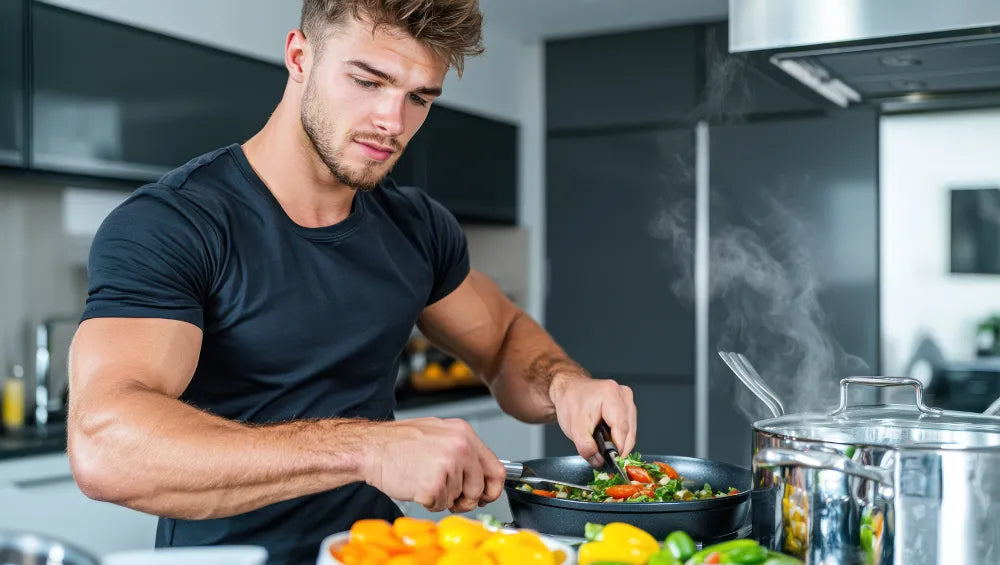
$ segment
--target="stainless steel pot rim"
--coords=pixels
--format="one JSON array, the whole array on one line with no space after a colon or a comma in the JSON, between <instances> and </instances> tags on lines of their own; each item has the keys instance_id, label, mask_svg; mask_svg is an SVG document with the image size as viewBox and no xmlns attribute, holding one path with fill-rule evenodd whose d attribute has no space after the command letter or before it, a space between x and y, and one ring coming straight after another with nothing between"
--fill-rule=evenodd
<instances>
[{"instance_id":1,"label":"stainless steel pot rim","mask_svg":"<svg viewBox=\"0 0 1000 565\"><path fill-rule=\"evenodd\" d=\"M874 426L897 429L918 429L930 431L939 430L943 431L979 433L1000 435L1000 417L964 412L942 411L938 414L928 414L906 405L876 405L854 407L834 416L825 413L813 412L787 415L758 421L754 423L754 427L762 429L776 429L784 427L794 427L813 426L820 430L841 431L870 428Z\"/></svg>"},{"instance_id":2,"label":"stainless steel pot rim","mask_svg":"<svg viewBox=\"0 0 1000 565\"><path fill-rule=\"evenodd\" d=\"M932 443L928 442L917 444L882 443L859 441L851 441L835 438L820 438L804 435L795 435L787 433L761 429L754 427L757 433L789 442L797 442L807 444L820 444L850 448L866 449L870 448L891 449L908 452L930 452L947 451L977 453L1000 453L1000 446L979 446L955 443Z\"/></svg>"}]
</instances>

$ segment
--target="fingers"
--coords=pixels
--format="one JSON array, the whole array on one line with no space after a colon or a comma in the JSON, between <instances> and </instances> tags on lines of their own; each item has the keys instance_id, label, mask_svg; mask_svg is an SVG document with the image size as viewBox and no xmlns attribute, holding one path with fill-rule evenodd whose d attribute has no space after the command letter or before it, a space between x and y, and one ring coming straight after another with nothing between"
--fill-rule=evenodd
<instances>
[{"instance_id":1,"label":"fingers","mask_svg":"<svg viewBox=\"0 0 1000 565\"><path fill-rule=\"evenodd\" d=\"M501 495L506 477L506 470L503 465L496 456L484 443L480 441L482 447L480 451L480 461L484 478L484 486L479 501L480 505L495 501Z\"/></svg>"},{"instance_id":2,"label":"fingers","mask_svg":"<svg viewBox=\"0 0 1000 565\"><path fill-rule=\"evenodd\" d=\"M637 409L634 400L633 392L631 388L627 386L621 386L620 389L626 407L629 424L629 431L626 436L625 443L622 447L622 453L627 455L634 449L637 437Z\"/></svg>"},{"instance_id":3,"label":"fingers","mask_svg":"<svg viewBox=\"0 0 1000 565\"><path fill-rule=\"evenodd\" d=\"M462 491L457 499L450 506L449 510L457 513L469 511L476 508L484 490L484 479L481 464L477 459L466 465L464 471Z\"/></svg>"},{"instance_id":4,"label":"fingers","mask_svg":"<svg viewBox=\"0 0 1000 565\"><path fill-rule=\"evenodd\" d=\"M612 440L622 456L626 455L634 444L634 420L629 406L635 406L632 402L625 403L625 394L620 386L612 381L608 381L608 385L613 388L604 391L601 407L601 415L611 429Z\"/></svg>"},{"instance_id":5,"label":"fingers","mask_svg":"<svg viewBox=\"0 0 1000 565\"><path fill-rule=\"evenodd\" d=\"M570 438L572 440L577 452L593 467L600 467L604 464L604 460L599 449L597 449L597 442L594 441L594 426L598 425L595 417L594 425L582 426L581 429L586 429L589 427L590 431L586 432L579 431Z\"/></svg>"},{"instance_id":6,"label":"fingers","mask_svg":"<svg viewBox=\"0 0 1000 565\"><path fill-rule=\"evenodd\" d=\"M454 501L459 497L462 491L463 481L463 476L461 468L456 468L452 471L447 473L445 485L443 489L439 490L435 498L434 505L430 510L436 512L445 510L453 506Z\"/></svg>"}]
</instances>

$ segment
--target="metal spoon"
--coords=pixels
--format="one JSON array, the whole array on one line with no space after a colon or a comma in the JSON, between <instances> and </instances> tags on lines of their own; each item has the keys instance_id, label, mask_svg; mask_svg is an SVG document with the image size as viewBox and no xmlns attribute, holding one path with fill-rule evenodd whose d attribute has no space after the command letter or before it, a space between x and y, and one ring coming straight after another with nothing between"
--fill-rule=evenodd
<instances>
[{"instance_id":1,"label":"metal spoon","mask_svg":"<svg viewBox=\"0 0 1000 565\"><path fill-rule=\"evenodd\" d=\"M521 463L501 460L506 470L506 480L513 482L520 482L528 484L532 486L551 486L560 485L571 488L590 492L594 491L591 487L538 476L531 468Z\"/></svg>"},{"instance_id":2,"label":"metal spoon","mask_svg":"<svg viewBox=\"0 0 1000 565\"><path fill-rule=\"evenodd\" d=\"M745 386L766 405L774 417L779 417L785 414L785 408L774 392L766 383L755 369L743 355L735 352L719 352L720 357Z\"/></svg>"}]
</instances>

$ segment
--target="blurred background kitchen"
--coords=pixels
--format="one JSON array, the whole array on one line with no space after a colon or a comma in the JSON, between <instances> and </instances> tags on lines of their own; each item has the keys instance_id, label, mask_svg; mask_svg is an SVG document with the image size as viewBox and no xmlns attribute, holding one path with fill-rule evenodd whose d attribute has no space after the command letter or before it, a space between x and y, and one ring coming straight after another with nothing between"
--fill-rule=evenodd
<instances>
[{"instance_id":1,"label":"blurred background kitchen","mask_svg":"<svg viewBox=\"0 0 1000 565\"><path fill-rule=\"evenodd\" d=\"M730 24L752 37L734 9L753 0L656 0L484 0L487 54L469 61L462 81L449 76L443 96L391 175L399 182L421 186L451 210L467 229L473 266L487 273L593 374L632 386L639 406L639 451L691 455L749 465L750 420L764 415L714 354L719 348L745 352L794 409L821 409L836 403L838 379L852 373L919 377L937 406L980 412L1000 394L1000 76L1000 44L982 21L957 42L919 41L846 52L820 51L773 58L775 44L730 44ZM98 553L151 546L155 518L84 498L72 481L65 452L66 356L85 296L89 242L104 216L136 187L201 153L252 136L278 101L286 79L282 56L284 35L298 24L299 0L0 0L0 374L3 394L0 445L0 527L57 535ZM574 452L556 426L530 427L503 415L463 364L432 348L416 331L401 363L397 384L398 418L430 415L467 418L497 454L514 460ZM816 44L830 38L788 38L788 46ZM509 511L500 503L488 509L503 520ZM922 37L919 26L892 32ZM887 395L907 402L911 391Z\"/></svg>"}]
</instances>

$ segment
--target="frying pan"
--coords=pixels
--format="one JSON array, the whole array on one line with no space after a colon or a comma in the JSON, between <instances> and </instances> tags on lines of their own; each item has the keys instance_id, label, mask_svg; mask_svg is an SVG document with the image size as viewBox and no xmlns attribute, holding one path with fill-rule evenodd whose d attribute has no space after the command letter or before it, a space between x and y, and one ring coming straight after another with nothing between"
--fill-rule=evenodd
<instances>
[{"instance_id":1,"label":"frying pan","mask_svg":"<svg viewBox=\"0 0 1000 565\"><path fill-rule=\"evenodd\" d=\"M746 522L750 505L749 493L751 480L750 470L738 466L691 457L644 455L643 459L650 462L659 461L669 464L683 477L700 485L708 482L715 491L735 487L739 492L734 495L712 499L670 502L626 503L614 503L579 501L545 497L516 489L516 484L506 483L505 489L514 522L517 527L532 529L544 534L583 537L586 523L626 522L642 529L660 540L674 530L683 530L698 542L706 542L736 535ZM566 456L523 461L539 475L573 483L586 484L593 480L593 468L580 456Z\"/></svg>"}]
</instances>

